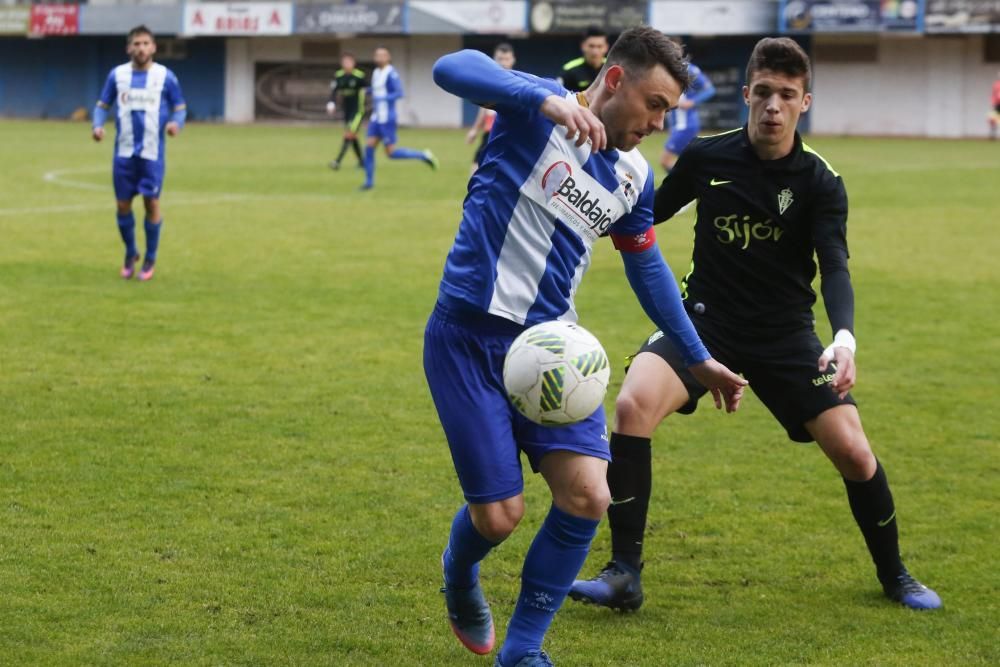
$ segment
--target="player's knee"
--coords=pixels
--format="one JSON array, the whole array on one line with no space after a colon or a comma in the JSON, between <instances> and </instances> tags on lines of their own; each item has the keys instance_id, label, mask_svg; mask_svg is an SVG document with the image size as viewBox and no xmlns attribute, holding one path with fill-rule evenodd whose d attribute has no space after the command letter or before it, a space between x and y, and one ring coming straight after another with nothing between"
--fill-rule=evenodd
<instances>
[{"instance_id":1,"label":"player's knee","mask_svg":"<svg viewBox=\"0 0 1000 667\"><path fill-rule=\"evenodd\" d=\"M876 468L876 459L862 431L845 436L831 457L835 466L844 478L854 481L865 481L871 478Z\"/></svg>"},{"instance_id":2,"label":"player's knee","mask_svg":"<svg viewBox=\"0 0 1000 667\"><path fill-rule=\"evenodd\" d=\"M482 505L470 506L476 530L485 538L491 542L498 543L506 539L515 529L524 515L523 499L521 502L508 502L504 501Z\"/></svg>"},{"instance_id":3,"label":"player's knee","mask_svg":"<svg viewBox=\"0 0 1000 667\"><path fill-rule=\"evenodd\" d=\"M617 432L639 435L652 434L662 417L654 399L645 395L641 392L624 387L615 400L615 428Z\"/></svg>"},{"instance_id":4,"label":"player's knee","mask_svg":"<svg viewBox=\"0 0 1000 667\"><path fill-rule=\"evenodd\" d=\"M117 212L120 214L125 215L131 212L132 208L131 202L127 201L116 201Z\"/></svg>"},{"instance_id":5,"label":"player's knee","mask_svg":"<svg viewBox=\"0 0 1000 667\"><path fill-rule=\"evenodd\" d=\"M576 484L570 491L557 500L557 505L564 511L575 516L597 520L604 515L611 501L611 494L605 481L600 479L600 482Z\"/></svg>"}]
</instances>

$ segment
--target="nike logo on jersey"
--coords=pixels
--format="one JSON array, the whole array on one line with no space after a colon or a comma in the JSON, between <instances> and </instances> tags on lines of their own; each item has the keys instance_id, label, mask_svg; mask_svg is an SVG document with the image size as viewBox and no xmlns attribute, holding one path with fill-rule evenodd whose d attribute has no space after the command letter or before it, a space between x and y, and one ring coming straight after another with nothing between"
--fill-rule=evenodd
<instances>
[{"instance_id":1,"label":"nike logo on jersey","mask_svg":"<svg viewBox=\"0 0 1000 667\"><path fill-rule=\"evenodd\" d=\"M717 180L713 178L710 182L711 187L712 186L717 186L732 183L732 181L730 180L718 181Z\"/></svg>"}]
</instances>

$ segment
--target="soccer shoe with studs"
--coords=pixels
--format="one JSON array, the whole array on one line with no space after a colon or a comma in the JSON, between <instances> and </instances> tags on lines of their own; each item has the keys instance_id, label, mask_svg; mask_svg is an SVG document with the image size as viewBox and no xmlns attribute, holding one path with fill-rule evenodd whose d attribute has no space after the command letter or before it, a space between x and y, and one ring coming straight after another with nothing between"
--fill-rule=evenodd
<instances>
[{"instance_id":1,"label":"soccer shoe with studs","mask_svg":"<svg viewBox=\"0 0 1000 667\"><path fill-rule=\"evenodd\" d=\"M644 599L641 583L640 571L611 560L597 576L589 580L575 580L570 588L569 597L576 601L603 606L623 612L639 610Z\"/></svg>"},{"instance_id":2,"label":"soccer shoe with studs","mask_svg":"<svg viewBox=\"0 0 1000 667\"><path fill-rule=\"evenodd\" d=\"M449 588L446 583L440 590L444 594L449 621L452 631L462 644L472 652L481 655L487 655L495 646L495 631L491 611L478 581L472 588ZM444 562L442 554L442 568Z\"/></svg>"},{"instance_id":3,"label":"soccer shoe with studs","mask_svg":"<svg viewBox=\"0 0 1000 667\"><path fill-rule=\"evenodd\" d=\"M153 277L155 270L155 261L147 258L144 261L138 278L142 281L148 281Z\"/></svg>"},{"instance_id":4,"label":"soccer shoe with studs","mask_svg":"<svg viewBox=\"0 0 1000 667\"><path fill-rule=\"evenodd\" d=\"M139 255L134 255L132 256L126 256L125 260L120 272L122 278L127 280L132 278L135 273L135 265L139 259Z\"/></svg>"},{"instance_id":5,"label":"soccer shoe with studs","mask_svg":"<svg viewBox=\"0 0 1000 667\"><path fill-rule=\"evenodd\" d=\"M942 605L942 601L936 592L922 584L913 577L904 568L903 572L890 581L882 584L886 595L890 599L914 610L928 610L939 609Z\"/></svg>"},{"instance_id":6,"label":"soccer shoe with studs","mask_svg":"<svg viewBox=\"0 0 1000 667\"><path fill-rule=\"evenodd\" d=\"M428 149L422 152L424 162L434 170L437 170L439 166L439 161L433 153L433 152Z\"/></svg>"},{"instance_id":7,"label":"soccer shoe with studs","mask_svg":"<svg viewBox=\"0 0 1000 667\"><path fill-rule=\"evenodd\" d=\"M505 665L501 660L499 654L495 657L494 667L554 667L554 663L545 651L531 651L512 665Z\"/></svg>"}]
</instances>

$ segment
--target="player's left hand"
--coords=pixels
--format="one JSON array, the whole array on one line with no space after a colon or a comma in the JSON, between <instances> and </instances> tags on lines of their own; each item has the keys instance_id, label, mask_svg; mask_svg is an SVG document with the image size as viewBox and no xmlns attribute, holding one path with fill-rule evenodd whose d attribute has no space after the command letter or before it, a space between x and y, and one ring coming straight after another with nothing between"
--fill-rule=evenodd
<instances>
[{"instance_id":1,"label":"player's left hand","mask_svg":"<svg viewBox=\"0 0 1000 667\"><path fill-rule=\"evenodd\" d=\"M822 372L827 370L831 361L835 367L834 377L831 382L831 387L838 395L839 399L844 399L848 392L856 383L856 367L853 353L849 348L841 346L831 346L819 357L818 370Z\"/></svg>"},{"instance_id":2,"label":"player's left hand","mask_svg":"<svg viewBox=\"0 0 1000 667\"><path fill-rule=\"evenodd\" d=\"M170 136L175 136L179 133L180 129L179 125L176 121L172 121L167 123L165 127L166 133Z\"/></svg>"}]
</instances>

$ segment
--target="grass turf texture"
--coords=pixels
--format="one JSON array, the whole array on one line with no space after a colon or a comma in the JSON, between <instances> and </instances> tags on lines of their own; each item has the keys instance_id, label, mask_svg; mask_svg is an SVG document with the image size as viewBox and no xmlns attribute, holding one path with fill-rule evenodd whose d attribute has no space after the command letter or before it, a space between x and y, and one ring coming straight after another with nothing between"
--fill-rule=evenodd
<instances>
[{"instance_id":1,"label":"grass turf texture","mask_svg":"<svg viewBox=\"0 0 1000 667\"><path fill-rule=\"evenodd\" d=\"M339 127L191 126L169 144L160 260L152 283L122 282L110 176L111 141L93 145L86 125L8 121L0 124L5 159L0 168L0 654L8 664L171 664L486 665L460 646L448 629L441 597L439 558L460 493L421 371L422 330L458 220L471 153L460 131L401 131L401 145L433 148L443 161L437 174L417 162L379 160L376 191L360 193L351 155L337 174L325 167L339 146ZM914 574L941 592L946 608L938 613L912 613L883 600L837 475L815 447L792 444L752 395L737 416L717 414L705 403L694 417L669 419L654 440L654 494L646 547L646 605L638 615L623 616L569 602L557 617L546 645L560 665L753 664L995 664L1000 661L996 572L998 448L998 236L1000 151L989 143L817 138L811 142L844 176L851 199L850 237L860 351L857 396L869 435L888 472L897 503L904 557ZM620 361L650 331L609 243L600 243L577 301L582 323L602 340L614 363L608 407L623 375ZM517 593L520 562L549 504L540 478L527 476L528 513L520 529L483 564L483 581L502 635ZM658 228L661 245L678 274L689 264L692 213ZM603 526L584 572L589 577L605 561L610 542ZM660 148L655 137L643 148L654 161ZM831 334L818 307L822 338Z\"/></svg>"}]
</instances>

